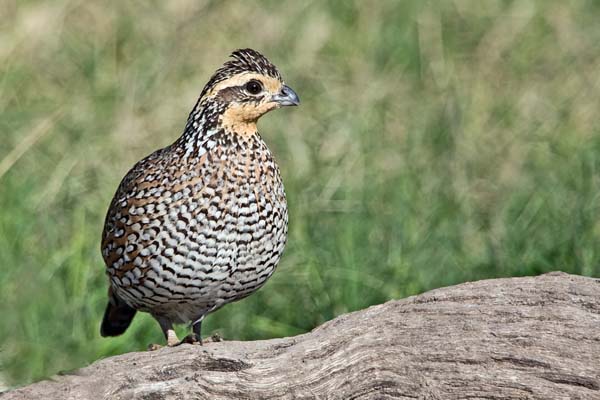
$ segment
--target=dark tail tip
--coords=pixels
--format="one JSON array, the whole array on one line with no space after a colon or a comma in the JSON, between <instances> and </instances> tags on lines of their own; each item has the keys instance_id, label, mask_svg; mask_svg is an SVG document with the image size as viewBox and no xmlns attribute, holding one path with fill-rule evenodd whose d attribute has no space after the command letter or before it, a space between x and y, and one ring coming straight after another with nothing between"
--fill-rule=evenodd
<instances>
[{"instance_id":1,"label":"dark tail tip","mask_svg":"<svg viewBox=\"0 0 600 400\"><path fill-rule=\"evenodd\" d=\"M101 326L100 333L102 337L113 336L117 336L123 334L129 326L137 311L121 301L118 305L113 304L109 301L107 305Z\"/></svg>"}]
</instances>

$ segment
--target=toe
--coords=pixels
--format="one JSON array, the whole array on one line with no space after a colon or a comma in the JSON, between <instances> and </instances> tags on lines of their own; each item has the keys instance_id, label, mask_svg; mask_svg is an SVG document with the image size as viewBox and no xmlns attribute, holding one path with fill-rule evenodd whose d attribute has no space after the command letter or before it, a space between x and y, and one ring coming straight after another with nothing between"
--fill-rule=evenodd
<instances>
[{"instance_id":1,"label":"toe","mask_svg":"<svg viewBox=\"0 0 600 400\"><path fill-rule=\"evenodd\" d=\"M185 343L190 344L202 344L202 340L196 334L192 333L188 335L181 341L180 345L181 344Z\"/></svg>"},{"instance_id":2,"label":"toe","mask_svg":"<svg viewBox=\"0 0 600 400\"><path fill-rule=\"evenodd\" d=\"M163 347L162 345L156 344L149 344L147 348L147 351L155 351Z\"/></svg>"}]
</instances>

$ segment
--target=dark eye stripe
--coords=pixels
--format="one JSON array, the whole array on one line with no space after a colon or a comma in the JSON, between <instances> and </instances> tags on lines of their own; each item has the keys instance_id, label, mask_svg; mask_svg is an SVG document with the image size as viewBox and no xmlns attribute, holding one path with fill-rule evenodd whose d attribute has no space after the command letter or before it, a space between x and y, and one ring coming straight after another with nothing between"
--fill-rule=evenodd
<instances>
[{"instance_id":1,"label":"dark eye stripe","mask_svg":"<svg viewBox=\"0 0 600 400\"><path fill-rule=\"evenodd\" d=\"M255 103L257 104L261 102L266 98L266 94L261 94L257 96L249 94L246 88L246 85L241 85L239 86L232 86L221 89L216 95L215 97L224 103L228 103L234 101L245 103Z\"/></svg>"}]
</instances>

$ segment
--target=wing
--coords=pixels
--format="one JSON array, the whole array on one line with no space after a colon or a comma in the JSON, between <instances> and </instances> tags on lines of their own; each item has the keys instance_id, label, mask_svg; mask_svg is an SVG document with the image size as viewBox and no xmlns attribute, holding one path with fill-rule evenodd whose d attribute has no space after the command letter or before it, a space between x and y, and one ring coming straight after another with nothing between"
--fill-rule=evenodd
<instances>
[{"instance_id":1,"label":"wing","mask_svg":"<svg viewBox=\"0 0 600 400\"><path fill-rule=\"evenodd\" d=\"M112 201L106 217L102 240L102 254L111 280L119 279L119 286L129 286L137 282L153 264L157 264L165 248L165 240L181 235L177 230L176 222L192 218L183 205L191 198L197 196L204 188L205 178L200 167L207 161L207 154L197 159L193 165L187 165L180 154L172 152L170 148L165 148L154 153L137 163L123 179Z\"/></svg>"},{"instance_id":2,"label":"wing","mask_svg":"<svg viewBox=\"0 0 600 400\"><path fill-rule=\"evenodd\" d=\"M122 180L113 198L106 216L102 237L101 250L109 275L122 277L125 272L134 269L135 264L140 264L138 257L144 248L148 248L151 244L154 235L150 233L155 222L164 212L162 204L165 204L164 193L169 188L164 178L169 171L170 159L166 156L168 147L157 151L135 164ZM153 232L158 233L156 228Z\"/></svg>"}]
</instances>

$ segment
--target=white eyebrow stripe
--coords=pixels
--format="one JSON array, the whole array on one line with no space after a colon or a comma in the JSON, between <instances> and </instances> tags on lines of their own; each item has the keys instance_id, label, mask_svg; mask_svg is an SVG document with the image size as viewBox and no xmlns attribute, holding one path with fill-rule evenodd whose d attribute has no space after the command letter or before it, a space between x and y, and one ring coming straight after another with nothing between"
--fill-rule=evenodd
<instances>
[{"instance_id":1,"label":"white eyebrow stripe","mask_svg":"<svg viewBox=\"0 0 600 400\"><path fill-rule=\"evenodd\" d=\"M220 91L227 88L232 87L242 86L252 79L255 79L261 82L267 91L274 93L278 92L283 85L278 79L256 73L243 72L216 84L204 97L210 97L215 95Z\"/></svg>"}]
</instances>

